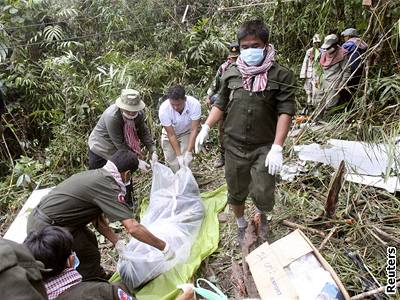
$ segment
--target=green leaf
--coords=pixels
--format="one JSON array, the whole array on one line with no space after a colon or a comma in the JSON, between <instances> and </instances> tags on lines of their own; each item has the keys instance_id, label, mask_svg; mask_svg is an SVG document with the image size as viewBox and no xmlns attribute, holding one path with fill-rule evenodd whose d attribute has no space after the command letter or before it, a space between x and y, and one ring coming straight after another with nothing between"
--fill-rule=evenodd
<instances>
[{"instance_id":1,"label":"green leaf","mask_svg":"<svg viewBox=\"0 0 400 300\"><path fill-rule=\"evenodd\" d=\"M18 9L17 9L13 7L9 9L9 13L11 14L15 14L18 13Z\"/></svg>"}]
</instances>

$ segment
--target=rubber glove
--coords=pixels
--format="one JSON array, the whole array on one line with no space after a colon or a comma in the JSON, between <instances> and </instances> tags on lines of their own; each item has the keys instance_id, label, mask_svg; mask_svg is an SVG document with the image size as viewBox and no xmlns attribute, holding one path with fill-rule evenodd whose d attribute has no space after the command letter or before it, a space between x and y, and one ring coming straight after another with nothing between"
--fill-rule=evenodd
<instances>
[{"instance_id":1,"label":"rubber glove","mask_svg":"<svg viewBox=\"0 0 400 300\"><path fill-rule=\"evenodd\" d=\"M274 175L279 173L282 167L283 161L283 157L282 150L283 150L282 146L275 144L273 144L269 152L266 157L265 163L265 167L269 169L268 170L269 174Z\"/></svg>"},{"instance_id":2,"label":"rubber glove","mask_svg":"<svg viewBox=\"0 0 400 300\"><path fill-rule=\"evenodd\" d=\"M115 245L115 249L116 249L119 255L123 254L122 253L125 249L126 245L124 240L118 240Z\"/></svg>"},{"instance_id":3,"label":"rubber glove","mask_svg":"<svg viewBox=\"0 0 400 300\"><path fill-rule=\"evenodd\" d=\"M185 166L189 167L189 166L193 159L192 152L190 151L186 151L186 153L184 155L183 162Z\"/></svg>"},{"instance_id":4,"label":"rubber glove","mask_svg":"<svg viewBox=\"0 0 400 300\"><path fill-rule=\"evenodd\" d=\"M205 124L203 124L201 130L197 136L196 138L195 145L195 152L196 154L199 153L203 144L208 138L208 133L210 129L209 125Z\"/></svg>"},{"instance_id":5,"label":"rubber glove","mask_svg":"<svg viewBox=\"0 0 400 300\"><path fill-rule=\"evenodd\" d=\"M178 160L179 168L183 168L184 166L184 158L181 154L180 156L177 156L176 159Z\"/></svg>"},{"instance_id":6,"label":"rubber glove","mask_svg":"<svg viewBox=\"0 0 400 300\"><path fill-rule=\"evenodd\" d=\"M169 260L173 260L171 259L175 258L175 253L172 248L171 249L169 245L167 242L163 250L162 251L163 254L165 259L168 261Z\"/></svg>"},{"instance_id":7,"label":"rubber glove","mask_svg":"<svg viewBox=\"0 0 400 300\"><path fill-rule=\"evenodd\" d=\"M139 163L138 168L144 172L148 172L148 167L149 169L150 165L144 161L139 159Z\"/></svg>"},{"instance_id":8,"label":"rubber glove","mask_svg":"<svg viewBox=\"0 0 400 300\"><path fill-rule=\"evenodd\" d=\"M158 162L158 156L156 152L154 151L151 156L151 163L153 164L157 162Z\"/></svg>"}]
</instances>

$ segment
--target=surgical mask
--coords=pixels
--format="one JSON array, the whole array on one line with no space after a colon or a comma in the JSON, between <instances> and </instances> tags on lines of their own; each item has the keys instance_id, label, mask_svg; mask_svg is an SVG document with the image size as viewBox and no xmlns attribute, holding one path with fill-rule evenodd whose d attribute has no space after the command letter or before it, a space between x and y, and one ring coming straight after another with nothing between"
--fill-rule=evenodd
<instances>
[{"instance_id":1,"label":"surgical mask","mask_svg":"<svg viewBox=\"0 0 400 300\"><path fill-rule=\"evenodd\" d=\"M127 114L126 112L122 112L123 117L130 120L134 120L138 115L138 112L137 112L133 115Z\"/></svg>"},{"instance_id":2,"label":"surgical mask","mask_svg":"<svg viewBox=\"0 0 400 300\"><path fill-rule=\"evenodd\" d=\"M264 48L250 48L246 49L242 49L240 53L240 56L246 64L250 66L254 66L260 64L264 57Z\"/></svg>"},{"instance_id":3,"label":"surgical mask","mask_svg":"<svg viewBox=\"0 0 400 300\"><path fill-rule=\"evenodd\" d=\"M69 258L67 264L70 268L71 267L76 270L80 263L79 259L78 258L78 257L75 252L71 252L73 253L71 254L74 258L74 265L72 266L70 265L70 261Z\"/></svg>"}]
</instances>

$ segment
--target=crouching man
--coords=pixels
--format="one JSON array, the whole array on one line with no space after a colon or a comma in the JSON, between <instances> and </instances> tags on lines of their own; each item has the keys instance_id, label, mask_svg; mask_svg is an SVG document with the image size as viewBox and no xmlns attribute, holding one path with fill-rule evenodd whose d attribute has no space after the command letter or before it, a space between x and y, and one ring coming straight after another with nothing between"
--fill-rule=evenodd
<instances>
[{"instance_id":1,"label":"crouching man","mask_svg":"<svg viewBox=\"0 0 400 300\"><path fill-rule=\"evenodd\" d=\"M189 167L192 160L192 152L194 148L195 141L198 131L198 127L200 123L201 109L200 102L195 98L185 94L185 90L183 86L177 85L170 88L168 95L169 99L165 100L161 105L159 109L159 118L162 126L163 126L161 142L161 146L163 150L166 162L174 172L185 166Z\"/></svg>"},{"instance_id":2,"label":"crouching man","mask_svg":"<svg viewBox=\"0 0 400 300\"><path fill-rule=\"evenodd\" d=\"M174 252L166 243L155 236L142 225L132 218L131 211L125 201L126 188L124 183L130 181L131 172L138 168L138 159L135 153L129 150L118 150L107 162L105 166L99 169L86 171L73 175L53 189L49 194L44 197L28 218L28 232L40 230L47 226L59 226L64 228L72 234L73 238L72 248L80 259L80 264L77 270L85 279L94 277L107 278L108 276L100 264L100 255L96 235L86 226L91 222L98 231L115 245L122 242L116 234L109 228L105 215L111 222L120 221L126 229L133 237L162 251L168 261L175 256Z\"/></svg>"}]
</instances>

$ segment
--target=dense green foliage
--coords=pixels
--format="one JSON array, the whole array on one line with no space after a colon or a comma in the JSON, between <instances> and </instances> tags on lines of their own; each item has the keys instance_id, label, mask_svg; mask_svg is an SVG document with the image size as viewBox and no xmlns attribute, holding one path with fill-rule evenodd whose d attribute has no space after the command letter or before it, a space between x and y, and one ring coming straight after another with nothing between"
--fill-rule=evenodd
<instances>
[{"instance_id":1,"label":"dense green foliage","mask_svg":"<svg viewBox=\"0 0 400 300\"><path fill-rule=\"evenodd\" d=\"M277 49L279 61L298 73L304 51L310 44L310 37L315 33L339 32L346 27L353 26L365 33L364 37L370 45L377 45L384 37L385 41L376 47L380 54L371 64L372 78L365 90L368 94L362 97L363 101L376 101L376 110L390 103L398 105L399 76L395 75L399 46L399 9L390 1L383 1L377 9L367 10L362 8L360 0L344 1L283 1L279 4L247 5L240 1L222 1L218 5L212 1L138 1L134 2L104 0L98 1L38 1L2 0L0 22L0 85L6 96L8 112L1 117L6 129L2 136L0 169L3 187L12 184L35 186L35 175L44 173L63 174L61 178L79 169L84 169L86 162L86 138L101 112L114 100L123 87L135 88L141 91L149 107L150 119L156 120L154 116L159 99L173 82L185 84L190 94L203 98L215 71L226 55L226 43L235 40L235 29L244 20L252 18L262 18L270 25L271 41ZM299 83L297 102L303 103L301 83ZM180 22L187 4L190 4L185 23ZM154 122L149 122L156 136L159 130ZM40 165L32 170L28 165L31 160Z\"/></svg>"}]
</instances>

